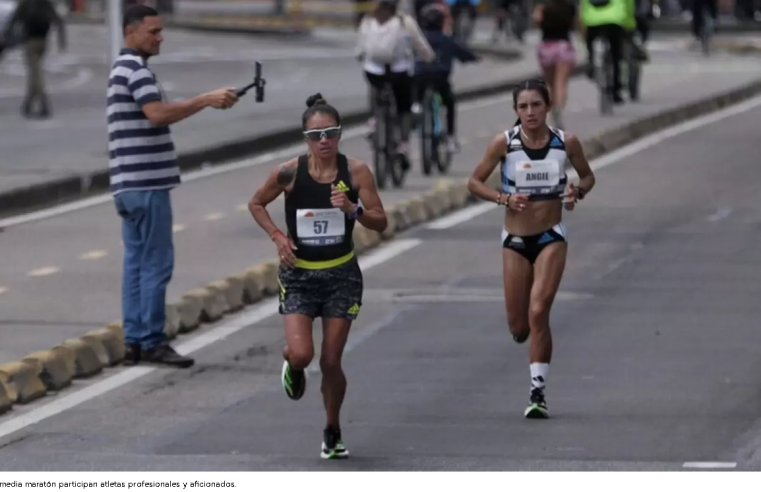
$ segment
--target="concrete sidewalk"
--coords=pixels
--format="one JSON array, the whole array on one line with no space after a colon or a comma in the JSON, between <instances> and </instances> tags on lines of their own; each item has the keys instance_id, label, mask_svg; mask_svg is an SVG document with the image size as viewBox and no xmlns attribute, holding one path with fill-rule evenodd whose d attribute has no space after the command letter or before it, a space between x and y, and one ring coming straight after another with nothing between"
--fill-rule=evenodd
<instances>
[{"instance_id":1,"label":"concrete sidewalk","mask_svg":"<svg viewBox=\"0 0 761 492\"><path fill-rule=\"evenodd\" d=\"M164 52L151 63L170 98L186 98L221 86L244 85L253 77L253 60L261 60L267 82L265 103L256 104L250 95L231 111L208 110L172 127L182 169L196 168L205 163L217 163L272 149L300 139L299 118L309 94L320 91L347 116L347 125L367 117L368 95L360 64L353 57L354 35L311 36L309 40L265 39L254 36L212 34L189 31L167 31ZM23 87L23 63L18 52L12 54L0 67L0 112L9 115L0 121L0 177L0 214L7 216L24 210L53 204L105 190L108 179L107 140L104 128L104 106L105 82L108 72L106 57L107 32L103 26L73 26L69 53L48 59L54 116L51 121L26 121L17 114ZM481 63L455 67L453 84L461 99L502 91L536 66L532 56L519 62L520 52L513 49L492 51Z\"/></svg>"}]
</instances>

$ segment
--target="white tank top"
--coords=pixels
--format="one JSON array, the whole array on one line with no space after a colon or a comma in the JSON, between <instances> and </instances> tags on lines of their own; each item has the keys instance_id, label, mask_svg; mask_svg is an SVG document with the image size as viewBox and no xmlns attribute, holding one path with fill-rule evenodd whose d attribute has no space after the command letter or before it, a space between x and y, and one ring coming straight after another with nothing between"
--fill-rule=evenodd
<instances>
[{"instance_id":1,"label":"white tank top","mask_svg":"<svg viewBox=\"0 0 761 492\"><path fill-rule=\"evenodd\" d=\"M505 132L507 143L507 152L500 165L502 189L503 193L529 194L531 201L559 199L565 188L567 181L567 176L565 170L568 160L565 148L564 134L562 130L550 128L550 137L547 145L541 149L529 149L524 146L519 125Z\"/></svg>"}]
</instances>

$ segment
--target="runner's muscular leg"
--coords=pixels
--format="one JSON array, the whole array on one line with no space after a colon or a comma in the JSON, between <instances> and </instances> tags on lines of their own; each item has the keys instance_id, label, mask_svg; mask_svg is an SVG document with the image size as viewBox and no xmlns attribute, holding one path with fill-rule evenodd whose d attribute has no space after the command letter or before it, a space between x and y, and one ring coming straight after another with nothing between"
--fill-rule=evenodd
<instances>
[{"instance_id":1,"label":"runner's muscular leg","mask_svg":"<svg viewBox=\"0 0 761 492\"><path fill-rule=\"evenodd\" d=\"M550 310L560 284L566 263L567 243L563 242L556 242L546 246L539 255L534 266L534 282L531 289L528 313L528 318L532 337L530 351L530 362L550 363L552 354L552 338L549 324Z\"/></svg>"},{"instance_id":2,"label":"runner's muscular leg","mask_svg":"<svg viewBox=\"0 0 761 492\"><path fill-rule=\"evenodd\" d=\"M530 329L528 316L529 300L533 271L532 265L520 254L507 248L503 248L503 272L505 303L509 328L518 343L523 343L529 337Z\"/></svg>"},{"instance_id":3,"label":"runner's muscular leg","mask_svg":"<svg viewBox=\"0 0 761 492\"><path fill-rule=\"evenodd\" d=\"M283 355L293 370L303 370L307 368L311 362L314 356L314 350L312 334L312 326L313 320L308 316L301 314L288 314L284 316L285 328L286 346L283 350Z\"/></svg>"},{"instance_id":4,"label":"runner's muscular leg","mask_svg":"<svg viewBox=\"0 0 761 492\"><path fill-rule=\"evenodd\" d=\"M347 381L341 365L343 353L349 334L352 320L340 318L323 318L323 339L321 351L320 364L322 375L322 383L321 388L327 419L327 425L339 427L340 411L346 393Z\"/></svg>"}]
</instances>

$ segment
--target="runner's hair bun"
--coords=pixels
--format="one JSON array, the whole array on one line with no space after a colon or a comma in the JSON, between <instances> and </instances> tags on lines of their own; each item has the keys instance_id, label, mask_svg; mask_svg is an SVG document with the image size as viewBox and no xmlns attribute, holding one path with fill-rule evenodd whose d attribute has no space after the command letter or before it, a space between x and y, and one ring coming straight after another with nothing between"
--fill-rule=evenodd
<instances>
[{"instance_id":1,"label":"runner's hair bun","mask_svg":"<svg viewBox=\"0 0 761 492\"><path fill-rule=\"evenodd\" d=\"M327 102L320 93L317 93L312 95L307 98L306 103L307 107L312 107L321 104L327 104Z\"/></svg>"}]
</instances>

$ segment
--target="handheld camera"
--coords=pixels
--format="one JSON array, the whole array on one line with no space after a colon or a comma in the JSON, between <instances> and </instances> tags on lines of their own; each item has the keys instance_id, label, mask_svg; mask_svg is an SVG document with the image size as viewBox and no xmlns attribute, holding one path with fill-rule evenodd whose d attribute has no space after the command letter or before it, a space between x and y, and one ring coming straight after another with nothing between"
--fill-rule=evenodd
<instances>
[{"instance_id":1,"label":"handheld camera","mask_svg":"<svg viewBox=\"0 0 761 492\"><path fill-rule=\"evenodd\" d=\"M243 87L236 90L237 97L243 97L251 88L256 88L256 96L255 100L258 104L264 101L265 88L266 80L262 76L262 65L258 60L255 64L255 73L253 82Z\"/></svg>"}]
</instances>

